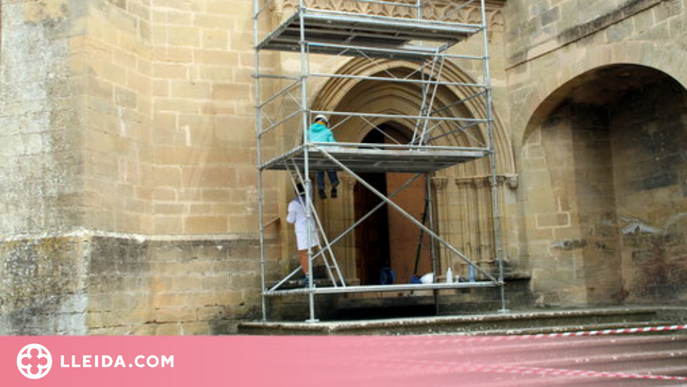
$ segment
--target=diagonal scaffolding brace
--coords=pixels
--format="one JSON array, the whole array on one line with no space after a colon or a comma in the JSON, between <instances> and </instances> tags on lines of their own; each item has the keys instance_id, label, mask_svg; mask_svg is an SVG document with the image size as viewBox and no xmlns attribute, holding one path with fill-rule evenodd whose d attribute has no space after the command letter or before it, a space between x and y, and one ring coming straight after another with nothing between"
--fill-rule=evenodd
<instances>
[{"instance_id":1,"label":"diagonal scaffolding brace","mask_svg":"<svg viewBox=\"0 0 687 387\"><path fill-rule=\"evenodd\" d=\"M464 254L442 238L431 229L423 224L397 204L388 198L350 169L331 155L321 147L313 146L313 149L320 152L343 170L368 189L388 205L396 210L402 215L413 223L435 240L437 241L450 251L454 253L466 263L474 268L480 273L490 280L501 285L500 281L484 270L471 260Z\"/></svg>"}]
</instances>

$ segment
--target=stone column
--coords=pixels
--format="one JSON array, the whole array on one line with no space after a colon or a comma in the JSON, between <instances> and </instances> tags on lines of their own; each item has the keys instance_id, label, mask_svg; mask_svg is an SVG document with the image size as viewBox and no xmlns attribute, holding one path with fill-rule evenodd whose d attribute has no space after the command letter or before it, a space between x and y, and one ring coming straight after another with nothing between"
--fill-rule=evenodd
<instances>
[{"instance_id":1,"label":"stone column","mask_svg":"<svg viewBox=\"0 0 687 387\"><path fill-rule=\"evenodd\" d=\"M518 175L497 175L497 181L499 185L499 204L500 222L504 260L507 260L511 253L509 244L511 239L510 230L515 230L515 227L509 227L509 221L510 217L508 216L509 210L508 204L509 204L508 196L513 194L511 192L516 190L518 186Z\"/></svg>"},{"instance_id":2,"label":"stone column","mask_svg":"<svg viewBox=\"0 0 687 387\"><path fill-rule=\"evenodd\" d=\"M477 259L481 264L493 260L493 243L494 239L493 234L493 218L491 188L491 178L487 176L476 179L477 191L477 203L476 203L478 214L478 236L479 240L478 257Z\"/></svg>"},{"instance_id":3,"label":"stone column","mask_svg":"<svg viewBox=\"0 0 687 387\"><path fill-rule=\"evenodd\" d=\"M457 197L460 202L457 215L461 229L457 231L458 237L456 239L458 244L456 247L464 253L469 259L475 259L476 255L475 247L477 245L474 231L477 230L475 216L476 201L475 188L475 182L473 178L456 178L455 183L458 189ZM460 265L460 269L456 270L456 274L467 277L467 267L465 263L461 261Z\"/></svg>"},{"instance_id":4,"label":"stone column","mask_svg":"<svg viewBox=\"0 0 687 387\"><path fill-rule=\"evenodd\" d=\"M341 256L339 260L343 274L348 284L359 283L359 279L357 278L356 267L355 232L350 232L338 245L343 247L336 250L344 253L339 253ZM354 188L357 182L353 177L347 174L340 174L339 178L341 182L340 189L340 199L343 203L343 227L342 231L346 229L355 222L355 201Z\"/></svg>"}]
</instances>

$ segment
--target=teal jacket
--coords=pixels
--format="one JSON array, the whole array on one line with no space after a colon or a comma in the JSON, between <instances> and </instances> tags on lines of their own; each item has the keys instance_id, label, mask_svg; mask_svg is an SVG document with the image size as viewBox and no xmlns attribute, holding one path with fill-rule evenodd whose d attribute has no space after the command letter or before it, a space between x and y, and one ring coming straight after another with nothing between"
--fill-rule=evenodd
<instances>
[{"instance_id":1,"label":"teal jacket","mask_svg":"<svg viewBox=\"0 0 687 387\"><path fill-rule=\"evenodd\" d=\"M308 138L310 142L321 143L332 143L336 142L334 137L332 131L325 126L318 122L311 125L308 131Z\"/></svg>"}]
</instances>

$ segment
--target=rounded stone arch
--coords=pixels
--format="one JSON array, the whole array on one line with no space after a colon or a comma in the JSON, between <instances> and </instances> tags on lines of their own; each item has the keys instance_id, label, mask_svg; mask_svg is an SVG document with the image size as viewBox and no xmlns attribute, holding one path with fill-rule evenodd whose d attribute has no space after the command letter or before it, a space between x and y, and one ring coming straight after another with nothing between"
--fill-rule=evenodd
<instances>
[{"instance_id":1,"label":"rounded stone arch","mask_svg":"<svg viewBox=\"0 0 687 387\"><path fill-rule=\"evenodd\" d=\"M375 62L362 58L355 58L343 64L335 73L351 75L359 78L334 78L320 85L314 95L312 109L319 110L336 111L338 106L350 96L352 91L367 81L363 77L373 76L387 71L409 74L417 71L417 63L403 60L380 60ZM494 111L494 132L496 144L498 174L511 175L515 173L515 164L511 138L506 131L503 122ZM412 88L406 83L389 82L384 87L377 87L382 81L369 81L373 94L364 94L368 100L370 95L380 98L391 98L406 106L417 102L415 107L419 109L419 93L412 93ZM444 66L441 79L448 82L474 84L478 82L456 65L448 61ZM449 105L449 100L454 101L464 99L474 94L474 88L459 86L447 86L439 96L439 101ZM475 98L467 100L463 105L463 112L476 117L487 117L487 107L482 98ZM448 135L442 144L449 145L457 145L462 140ZM347 138L352 142L358 142L367 134L359 131L353 136ZM401 125L413 127L412 120L398 120ZM481 133L482 140L487 138L486 133ZM387 109L387 113L394 113L394 111ZM439 102L434 106L440 106Z\"/></svg>"},{"instance_id":2,"label":"rounded stone arch","mask_svg":"<svg viewBox=\"0 0 687 387\"><path fill-rule=\"evenodd\" d=\"M523 88L512 93L525 97L513 102L513 126L521 179L519 224L523 242L522 249L533 269L531 286L542 305L602 305L645 302L666 303L678 296L687 298L687 287L681 282L660 281L660 287L652 288L653 281L669 272L687 272L687 267L675 252L686 247L678 235L684 235L685 226L671 226L676 208L684 208L684 171L687 165L681 155L687 141L683 116L687 115L687 77L682 69L687 53L646 42L619 42L603 46L589 47L573 45L552 53L544 60L532 60L527 66L532 81L520 80ZM550 71L543 77L535 77L542 72L538 66L571 57L583 58L569 67ZM660 267L652 272L645 267Z\"/></svg>"},{"instance_id":3,"label":"rounded stone arch","mask_svg":"<svg viewBox=\"0 0 687 387\"><path fill-rule=\"evenodd\" d=\"M651 68L669 75L687 89L687 73L684 69L683 63L687 63L687 52L674 45L659 46L653 42L633 42L620 42L599 46L571 46L550 54L559 56L562 63L571 58L584 58L571 66L566 66L543 77L533 76L530 81L534 83L526 94L517 101L513 101L511 120L514 141L517 148L521 147L534 130L536 130L565 97L565 85L582 75L599 68L616 65L637 65ZM537 72L530 69L533 74Z\"/></svg>"}]
</instances>

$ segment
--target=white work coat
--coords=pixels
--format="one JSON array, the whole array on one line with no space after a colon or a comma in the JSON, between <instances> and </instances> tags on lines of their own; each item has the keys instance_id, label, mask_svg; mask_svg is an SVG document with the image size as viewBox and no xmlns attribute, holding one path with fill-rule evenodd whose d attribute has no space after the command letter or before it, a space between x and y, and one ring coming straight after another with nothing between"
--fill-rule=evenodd
<instances>
[{"instance_id":1,"label":"white work coat","mask_svg":"<svg viewBox=\"0 0 687 387\"><path fill-rule=\"evenodd\" d=\"M289 203L288 208L287 222L293 224L294 224L298 250L304 250L319 245L317 230L313 214L310 219L310 244L308 244L308 239L306 209L304 205L305 201L305 196L297 197Z\"/></svg>"}]
</instances>

